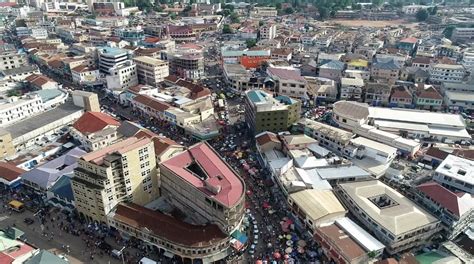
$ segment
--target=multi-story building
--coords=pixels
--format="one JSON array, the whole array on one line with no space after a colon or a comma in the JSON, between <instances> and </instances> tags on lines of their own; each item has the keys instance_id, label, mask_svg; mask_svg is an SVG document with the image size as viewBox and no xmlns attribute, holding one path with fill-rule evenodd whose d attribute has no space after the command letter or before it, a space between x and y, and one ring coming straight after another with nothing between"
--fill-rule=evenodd
<instances>
[{"instance_id":1,"label":"multi-story building","mask_svg":"<svg viewBox=\"0 0 474 264\"><path fill-rule=\"evenodd\" d=\"M105 47L101 47L97 49L97 50L99 61L99 69L101 73L105 73L105 74L109 73L110 69L125 63L130 59L130 56L129 51L117 48Z\"/></svg>"},{"instance_id":2,"label":"multi-story building","mask_svg":"<svg viewBox=\"0 0 474 264\"><path fill-rule=\"evenodd\" d=\"M167 54L167 59L169 63L169 70L170 74L176 75L180 77L192 79L198 79L204 76L204 58L202 50L188 49L181 50L177 49L175 52Z\"/></svg>"},{"instance_id":3,"label":"multi-story building","mask_svg":"<svg viewBox=\"0 0 474 264\"><path fill-rule=\"evenodd\" d=\"M33 94L18 98L19 97L11 97L6 100L0 101L0 126L5 126L14 123L18 121L40 113L44 111L44 107L42 98L39 95Z\"/></svg>"},{"instance_id":4,"label":"multi-story building","mask_svg":"<svg viewBox=\"0 0 474 264\"><path fill-rule=\"evenodd\" d=\"M100 74L99 70L93 67L90 67L86 65L80 65L71 69L71 73L73 82L80 84L92 84L96 83L99 79L100 78Z\"/></svg>"},{"instance_id":5,"label":"multi-story building","mask_svg":"<svg viewBox=\"0 0 474 264\"><path fill-rule=\"evenodd\" d=\"M472 72L474 71L474 48L467 48L463 53L462 64L466 69L467 71Z\"/></svg>"},{"instance_id":6,"label":"multi-story building","mask_svg":"<svg viewBox=\"0 0 474 264\"><path fill-rule=\"evenodd\" d=\"M107 114L99 112L87 112L74 123L70 129L70 135L81 144L84 149L88 151L95 151L113 144L120 139L117 129L120 124L119 122Z\"/></svg>"},{"instance_id":7,"label":"multi-story building","mask_svg":"<svg viewBox=\"0 0 474 264\"><path fill-rule=\"evenodd\" d=\"M26 57L26 53L21 52L17 51L15 47L11 45L7 44L8 45L3 45L0 49L0 70L4 70L8 69L17 68L25 65L29 62L28 61Z\"/></svg>"},{"instance_id":8,"label":"multi-story building","mask_svg":"<svg viewBox=\"0 0 474 264\"><path fill-rule=\"evenodd\" d=\"M306 79L302 76L298 70L294 69L281 68L269 67L267 69L267 73L274 82L274 90L279 94L287 96L294 98L302 99L306 99L308 97L307 92L307 84Z\"/></svg>"},{"instance_id":9,"label":"multi-story building","mask_svg":"<svg viewBox=\"0 0 474 264\"><path fill-rule=\"evenodd\" d=\"M365 87L364 102L365 102L371 105L383 105L385 106L389 104L389 99L391 92L392 86L388 83L378 81L380 82L370 82L366 83L364 89Z\"/></svg>"},{"instance_id":10,"label":"multi-story building","mask_svg":"<svg viewBox=\"0 0 474 264\"><path fill-rule=\"evenodd\" d=\"M340 98L343 100L360 101L362 100L362 95L364 84L364 80L359 78L341 78Z\"/></svg>"},{"instance_id":11,"label":"multi-story building","mask_svg":"<svg viewBox=\"0 0 474 264\"><path fill-rule=\"evenodd\" d=\"M164 80L169 74L169 70L168 63L165 61L146 56L140 56L133 59L135 63L137 68L138 78L139 83L148 85L155 86L160 82Z\"/></svg>"},{"instance_id":12,"label":"multi-story building","mask_svg":"<svg viewBox=\"0 0 474 264\"><path fill-rule=\"evenodd\" d=\"M268 39L270 40L275 38L276 37L277 29L275 24L267 24L260 27L260 39Z\"/></svg>"},{"instance_id":13,"label":"multi-story building","mask_svg":"<svg viewBox=\"0 0 474 264\"><path fill-rule=\"evenodd\" d=\"M337 82L340 82L341 77L343 76L343 73L345 66L344 62L332 60L324 64L319 67L319 77L326 78L333 80Z\"/></svg>"},{"instance_id":14,"label":"multi-story building","mask_svg":"<svg viewBox=\"0 0 474 264\"><path fill-rule=\"evenodd\" d=\"M466 231L474 220L474 199L471 194L466 193L454 192L435 182L428 182L417 186L416 199L429 211L434 215L438 216L442 223L448 239L454 239L461 233Z\"/></svg>"},{"instance_id":15,"label":"multi-story building","mask_svg":"<svg viewBox=\"0 0 474 264\"><path fill-rule=\"evenodd\" d=\"M455 192L466 192L470 194L474 194L474 161L464 158L452 155L448 155L444 160L436 169L433 179L439 183L443 186Z\"/></svg>"},{"instance_id":16,"label":"multi-story building","mask_svg":"<svg viewBox=\"0 0 474 264\"><path fill-rule=\"evenodd\" d=\"M251 12L253 16L260 17L274 17L278 15L278 12L275 7L254 7L254 8Z\"/></svg>"},{"instance_id":17,"label":"multi-story building","mask_svg":"<svg viewBox=\"0 0 474 264\"><path fill-rule=\"evenodd\" d=\"M100 104L98 99L98 95L96 93L79 90L74 90L72 93L72 98L75 105L82 107L85 111L96 112L100 112Z\"/></svg>"},{"instance_id":18,"label":"multi-story building","mask_svg":"<svg viewBox=\"0 0 474 264\"><path fill-rule=\"evenodd\" d=\"M301 108L301 102L297 100L284 96L273 97L272 95L260 90L252 90L246 92L245 108L245 117L247 124L253 133L257 134L263 131L271 131L276 132L287 131L289 127L299 119Z\"/></svg>"},{"instance_id":19,"label":"multi-story building","mask_svg":"<svg viewBox=\"0 0 474 264\"><path fill-rule=\"evenodd\" d=\"M156 160L153 141L147 138L141 138L131 137L109 146L82 156L78 161L78 166L75 170L75 174L72 180L72 187L75 199L76 207L80 215L89 221L106 222L106 216L119 202L131 202L140 205L144 205L156 199L159 195L159 182L156 171Z\"/></svg>"},{"instance_id":20,"label":"multi-story building","mask_svg":"<svg viewBox=\"0 0 474 264\"><path fill-rule=\"evenodd\" d=\"M48 38L48 32L46 28L40 27L32 27L34 28L29 28L30 36L34 38L39 40L43 40Z\"/></svg>"},{"instance_id":21,"label":"multi-story building","mask_svg":"<svg viewBox=\"0 0 474 264\"><path fill-rule=\"evenodd\" d=\"M132 60L127 60L123 62L125 63L121 63L109 69L109 74L106 75L107 89L113 91L122 91L126 89L137 85L138 83L137 70L136 65Z\"/></svg>"},{"instance_id":22,"label":"multi-story building","mask_svg":"<svg viewBox=\"0 0 474 264\"><path fill-rule=\"evenodd\" d=\"M430 66L429 73L430 73L430 77L429 77L431 81L442 82L462 82L466 74L466 70L463 65L454 64L447 64L437 63L439 64L434 64Z\"/></svg>"},{"instance_id":23,"label":"multi-story building","mask_svg":"<svg viewBox=\"0 0 474 264\"><path fill-rule=\"evenodd\" d=\"M145 39L144 31L141 27L131 28L124 27L120 27L115 30L115 35L119 37L120 39L136 44L141 41Z\"/></svg>"},{"instance_id":24,"label":"multi-story building","mask_svg":"<svg viewBox=\"0 0 474 264\"><path fill-rule=\"evenodd\" d=\"M433 216L428 213L398 192L380 181L374 180L372 181L367 181L338 184L337 193L342 202L350 211L354 216L358 220L386 246L386 249L389 254L396 254L411 249L416 249L428 246L434 234L437 234L440 228L440 222Z\"/></svg>"},{"instance_id":25,"label":"multi-story building","mask_svg":"<svg viewBox=\"0 0 474 264\"><path fill-rule=\"evenodd\" d=\"M459 42L468 42L473 40L474 38L474 27L464 28L460 27L456 27L453 31L451 39L454 41Z\"/></svg>"},{"instance_id":26,"label":"multi-story building","mask_svg":"<svg viewBox=\"0 0 474 264\"><path fill-rule=\"evenodd\" d=\"M393 59L388 61L383 61L373 64L371 68L371 76L373 79L377 79L387 81L390 83L395 83L396 80L398 80L400 69L400 67Z\"/></svg>"},{"instance_id":27,"label":"multi-story building","mask_svg":"<svg viewBox=\"0 0 474 264\"><path fill-rule=\"evenodd\" d=\"M196 223L209 223L216 224L225 234L230 234L240 227L244 216L245 204L245 186L244 182L232 168L219 155L208 143L199 143L190 147L182 153L178 154L159 164L161 176L160 175L162 196L171 200L171 203L182 211L187 213Z\"/></svg>"}]
</instances>

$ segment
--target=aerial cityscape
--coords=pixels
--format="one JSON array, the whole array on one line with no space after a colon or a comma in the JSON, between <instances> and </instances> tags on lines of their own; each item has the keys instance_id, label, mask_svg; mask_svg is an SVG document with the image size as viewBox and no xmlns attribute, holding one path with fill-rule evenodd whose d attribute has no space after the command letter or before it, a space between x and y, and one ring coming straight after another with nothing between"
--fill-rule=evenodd
<instances>
[{"instance_id":1,"label":"aerial cityscape","mask_svg":"<svg viewBox=\"0 0 474 264\"><path fill-rule=\"evenodd\" d=\"M319 264L474 264L474 0L242 0L65 0L0 0L0 264Z\"/></svg>"}]
</instances>

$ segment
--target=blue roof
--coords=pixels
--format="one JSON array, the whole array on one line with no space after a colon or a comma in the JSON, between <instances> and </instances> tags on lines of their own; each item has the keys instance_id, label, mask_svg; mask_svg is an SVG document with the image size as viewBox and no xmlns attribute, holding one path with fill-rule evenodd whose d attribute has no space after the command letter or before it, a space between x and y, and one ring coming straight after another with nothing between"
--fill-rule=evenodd
<instances>
[{"instance_id":1,"label":"blue roof","mask_svg":"<svg viewBox=\"0 0 474 264\"><path fill-rule=\"evenodd\" d=\"M113 47L104 46L102 47L97 48L103 53L108 54L114 56L122 55L123 53L127 53L127 50L122 49Z\"/></svg>"},{"instance_id":2,"label":"blue roof","mask_svg":"<svg viewBox=\"0 0 474 264\"><path fill-rule=\"evenodd\" d=\"M332 60L328 62L327 62L320 66L320 68L333 69L340 70L342 71L344 69L345 65L346 64L340 61Z\"/></svg>"},{"instance_id":3,"label":"blue roof","mask_svg":"<svg viewBox=\"0 0 474 264\"><path fill-rule=\"evenodd\" d=\"M46 90L41 90L34 92L34 93L39 95L44 103L55 98L62 95L63 93L63 92L57 89L44 89Z\"/></svg>"},{"instance_id":4,"label":"blue roof","mask_svg":"<svg viewBox=\"0 0 474 264\"><path fill-rule=\"evenodd\" d=\"M253 102L256 103L266 101L266 98L268 96L264 93L260 91L251 91L247 93L248 98Z\"/></svg>"},{"instance_id":5,"label":"blue roof","mask_svg":"<svg viewBox=\"0 0 474 264\"><path fill-rule=\"evenodd\" d=\"M296 103L296 100L293 99L287 96L279 95L281 96L277 96L275 99L287 105L290 105Z\"/></svg>"},{"instance_id":6,"label":"blue roof","mask_svg":"<svg viewBox=\"0 0 474 264\"><path fill-rule=\"evenodd\" d=\"M70 182L71 178L70 177L66 175L62 175L54 184L51 188L50 191L61 198L61 199L65 199L69 201L73 201L74 197L72 187Z\"/></svg>"}]
</instances>

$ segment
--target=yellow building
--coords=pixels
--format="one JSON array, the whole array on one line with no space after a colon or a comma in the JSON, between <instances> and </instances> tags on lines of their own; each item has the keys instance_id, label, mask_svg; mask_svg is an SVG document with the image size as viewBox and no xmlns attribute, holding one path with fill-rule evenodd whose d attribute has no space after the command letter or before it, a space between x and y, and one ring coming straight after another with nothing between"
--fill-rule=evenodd
<instances>
[{"instance_id":1,"label":"yellow building","mask_svg":"<svg viewBox=\"0 0 474 264\"><path fill-rule=\"evenodd\" d=\"M130 202L140 205L144 205L156 199L159 195L159 180L157 175L156 160L153 142L150 138L141 138L131 137L100 150L89 153L81 157L78 161L78 166L75 170L75 174L72 180L72 185L76 207L81 216L85 217L88 221L106 222L106 215L120 202Z\"/></svg>"},{"instance_id":2,"label":"yellow building","mask_svg":"<svg viewBox=\"0 0 474 264\"><path fill-rule=\"evenodd\" d=\"M7 131L0 128L0 160L13 155L17 152L16 151L14 147L11 134Z\"/></svg>"}]
</instances>

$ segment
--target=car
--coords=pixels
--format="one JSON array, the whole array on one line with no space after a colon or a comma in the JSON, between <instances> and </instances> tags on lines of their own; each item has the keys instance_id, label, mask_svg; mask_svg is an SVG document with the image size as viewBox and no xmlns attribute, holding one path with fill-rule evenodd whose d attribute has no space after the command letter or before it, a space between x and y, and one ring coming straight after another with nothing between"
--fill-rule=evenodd
<instances>
[{"instance_id":1,"label":"car","mask_svg":"<svg viewBox=\"0 0 474 264\"><path fill-rule=\"evenodd\" d=\"M34 220L32 218L28 218L28 217L24 219L24 223L27 223L25 224L30 225L34 223Z\"/></svg>"},{"instance_id":2,"label":"car","mask_svg":"<svg viewBox=\"0 0 474 264\"><path fill-rule=\"evenodd\" d=\"M104 241L99 241L101 242L96 243L98 247L99 248L106 251L110 251L112 250L112 246Z\"/></svg>"}]
</instances>

